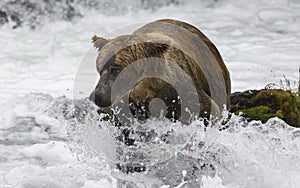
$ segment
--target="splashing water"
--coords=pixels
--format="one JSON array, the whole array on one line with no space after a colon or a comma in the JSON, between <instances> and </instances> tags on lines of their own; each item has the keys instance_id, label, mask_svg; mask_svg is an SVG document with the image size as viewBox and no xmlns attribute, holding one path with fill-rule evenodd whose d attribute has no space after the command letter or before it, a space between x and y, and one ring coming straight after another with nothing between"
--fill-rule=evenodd
<instances>
[{"instance_id":1,"label":"splashing water","mask_svg":"<svg viewBox=\"0 0 300 188\"><path fill-rule=\"evenodd\" d=\"M65 97L54 98L44 94L32 94L17 99L7 104L14 107L9 110L2 108L0 136L1 157L0 182L2 187L91 187L95 186L106 187L216 187L299 187L300 151L300 130L289 126L279 119L275 118L271 119L265 124L253 121L248 123L241 117L233 115L225 126L212 121L213 126L205 126L201 120L195 120L189 125L170 122L164 119L155 119L142 124L134 123L132 127L137 132L143 130L151 131L151 136L132 135L136 140L136 146L127 146L118 141L114 136L118 130L110 123L101 121L96 111L96 107L89 101L84 99L73 101ZM147 167L145 172L123 173L116 168L116 164L142 164Z\"/></svg>"}]
</instances>

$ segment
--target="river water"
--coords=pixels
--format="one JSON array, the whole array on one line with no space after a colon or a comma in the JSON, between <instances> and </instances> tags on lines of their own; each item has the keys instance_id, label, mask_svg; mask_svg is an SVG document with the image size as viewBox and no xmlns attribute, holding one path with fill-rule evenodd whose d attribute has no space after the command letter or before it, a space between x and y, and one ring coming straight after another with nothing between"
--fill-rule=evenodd
<instances>
[{"instance_id":1,"label":"river water","mask_svg":"<svg viewBox=\"0 0 300 188\"><path fill-rule=\"evenodd\" d=\"M90 41L94 34L108 38L130 33L142 25L156 19L169 18L183 20L196 26L212 40L222 55L231 75L232 91L240 91L248 89L260 89L271 83L276 87L286 87L296 89L299 78L300 56L300 3L295 0L274 0L270 1L248 0L237 1L225 0L178 1L174 0L157 2L139 0L131 1L91 1L43 1L39 2L24 0L22 1L1 1L0 38L0 61L1 65L0 86L0 187L45 188L153 187L256 188L295 188L300 186L300 130L291 127L278 118L271 119L265 124L256 121L248 122L239 116L231 116L224 130L219 130L224 126L216 122L209 122L215 125L206 127L201 120L195 120L189 125L170 122L164 119L154 119L145 123L144 126L155 133L161 141L153 140L145 143L141 142L138 148L122 147L113 137L117 130L107 122L100 122L94 104L86 99L99 79L94 62L97 54ZM136 153L145 155L142 159L136 158L137 162L143 161L147 167L147 172L126 174L116 169L116 164L121 163L120 150L124 153ZM290 82L290 86L286 83L281 84L286 77ZM140 128L135 121L134 126Z\"/></svg>"}]
</instances>

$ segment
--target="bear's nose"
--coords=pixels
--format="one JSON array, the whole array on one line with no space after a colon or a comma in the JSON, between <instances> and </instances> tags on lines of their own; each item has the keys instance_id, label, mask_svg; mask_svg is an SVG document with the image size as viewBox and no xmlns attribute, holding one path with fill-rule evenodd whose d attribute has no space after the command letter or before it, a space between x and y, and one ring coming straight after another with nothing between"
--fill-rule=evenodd
<instances>
[{"instance_id":1,"label":"bear's nose","mask_svg":"<svg viewBox=\"0 0 300 188\"><path fill-rule=\"evenodd\" d=\"M101 102L101 96L98 94L97 93L95 90L90 94L89 99L94 102L97 106L100 106Z\"/></svg>"},{"instance_id":2,"label":"bear's nose","mask_svg":"<svg viewBox=\"0 0 300 188\"><path fill-rule=\"evenodd\" d=\"M102 107L107 107L111 106L111 102L110 93L108 92L104 92L106 93L100 92L106 89L100 90L96 88L96 89L90 94L89 99L94 102L97 106Z\"/></svg>"}]
</instances>

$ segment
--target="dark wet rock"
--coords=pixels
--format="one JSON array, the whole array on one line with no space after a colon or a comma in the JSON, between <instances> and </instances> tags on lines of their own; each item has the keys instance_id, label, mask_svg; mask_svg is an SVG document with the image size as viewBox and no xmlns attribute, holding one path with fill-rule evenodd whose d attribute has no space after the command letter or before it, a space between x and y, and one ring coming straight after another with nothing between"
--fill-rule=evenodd
<instances>
[{"instance_id":1,"label":"dark wet rock","mask_svg":"<svg viewBox=\"0 0 300 188\"><path fill-rule=\"evenodd\" d=\"M0 25L2 25L8 22L8 17L7 13L3 11L0 9Z\"/></svg>"},{"instance_id":2,"label":"dark wet rock","mask_svg":"<svg viewBox=\"0 0 300 188\"><path fill-rule=\"evenodd\" d=\"M242 107L248 107L246 108L254 107L255 105L255 101L254 103L253 97L261 90L246 90L248 91L240 92L236 92L232 94L231 95L231 111L235 112L236 111L240 109Z\"/></svg>"},{"instance_id":3,"label":"dark wet rock","mask_svg":"<svg viewBox=\"0 0 300 188\"><path fill-rule=\"evenodd\" d=\"M43 23L48 21L55 20L63 20L70 21L76 17L80 16L79 10L75 11L75 5L73 0L56 0L52 1L46 0L41 1L27 0L23 0L19 1L15 0L9 0L4 3L0 3L2 9L0 13L0 25L10 22L14 29L22 26L26 26L34 29L39 26L43 25ZM1 21L1 17L3 19L4 16L4 21Z\"/></svg>"},{"instance_id":4,"label":"dark wet rock","mask_svg":"<svg viewBox=\"0 0 300 188\"><path fill-rule=\"evenodd\" d=\"M241 111L243 116L250 120L260 120L264 122L273 117L277 117L283 120L288 124L295 127L300 127L300 97L296 94L289 91L278 89L264 89L262 90L249 90L242 92L236 92L231 95L231 112L237 113L238 115Z\"/></svg>"}]
</instances>

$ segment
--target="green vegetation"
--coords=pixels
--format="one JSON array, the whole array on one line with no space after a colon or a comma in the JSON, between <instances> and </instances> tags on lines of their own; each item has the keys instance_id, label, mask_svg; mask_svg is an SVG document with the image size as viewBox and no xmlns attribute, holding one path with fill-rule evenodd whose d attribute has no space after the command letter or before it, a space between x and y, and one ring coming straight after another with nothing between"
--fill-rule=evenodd
<instances>
[{"instance_id":1,"label":"green vegetation","mask_svg":"<svg viewBox=\"0 0 300 188\"><path fill-rule=\"evenodd\" d=\"M280 81L280 89L268 89L239 92L235 93L231 95L231 111L237 114L242 112L242 116L246 117L249 120L260 120L264 122L273 117L277 117L283 120L288 124L295 127L300 127L300 76L298 83L295 84L297 89L292 90L290 81L284 77L284 81ZM300 67L299 69L299 77L300 75Z\"/></svg>"},{"instance_id":2,"label":"green vegetation","mask_svg":"<svg viewBox=\"0 0 300 188\"><path fill-rule=\"evenodd\" d=\"M274 117L278 117L283 120L291 126L300 127L300 97L290 91L286 91L279 89L271 89L269 90L263 90L257 91L252 93L251 98L249 95L247 100L242 100L242 102L238 100L234 99L235 103L232 104L232 111L239 115L241 111L243 116L250 120L262 120L260 121L265 122L270 118Z\"/></svg>"}]
</instances>

